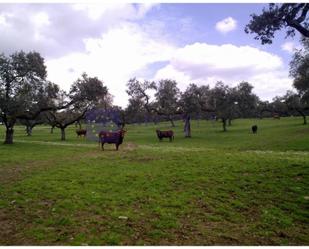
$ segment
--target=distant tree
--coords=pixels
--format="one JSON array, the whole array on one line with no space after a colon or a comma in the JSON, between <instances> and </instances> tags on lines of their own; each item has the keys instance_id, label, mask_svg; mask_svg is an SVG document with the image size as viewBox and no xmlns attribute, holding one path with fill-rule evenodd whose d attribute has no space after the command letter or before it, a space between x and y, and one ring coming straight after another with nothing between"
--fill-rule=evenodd
<instances>
[{"instance_id":1,"label":"distant tree","mask_svg":"<svg viewBox=\"0 0 309 249\"><path fill-rule=\"evenodd\" d=\"M281 116L288 116L289 114L289 110L285 102L285 101L284 97L278 96L275 96L269 106L271 107L273 117L275 114L279 114Z\"/></svg>"},{"instance_id":2,"label":"distant tree","mask_svg":"<svg viewBox=\"0 0 309 249\"><path fill-rule=\"evenodd\" d=\"M45 120L43 115L41 113L39 116L32 120L30 119L23 119L19 120L21 124L25 126L26 127L25 131L26 131L27 136L32 136L32 131L35 126L46 123L48 121L46 120Z\"/></svg>"},{"instance_id":3,"label":"distant tree","mask_svg":"<svg viewBox=\"0 0 309 249\"><path fill-rule=\"evenodd\" d=\"M73 124L83 118L88 109L86 108L81 111L80 109L76 108L71 108L63 110L57 111L49 111L46 115L47 118L50 124L54 124L53 125L61 130L61 139L62 141L66 140L65 131L65 130L68 126Z\"/></svg>"},{"instance_id":4,"label":"distant tree","mask_svg":"<svg viewBox=\"0 0 309 249\"><path fill-rule=\"evenodd\" d=\"M222 83L224 82L218 81L215 86L211 91L209 100L212 107L212 108L216 114L216 117L221 119L224 133L226 131L226 127L228 119L233 115L236 102L235 95L232 90L232 89Z\"/></svg>"},{"instance_id":5,"label":"distant tree","mask_svg":"<svg viewBox=\"0 0 309 249\"><path fill-rule=\"evenodd\" d=\"M108 94L108 88L102 84L104 83L96 77L90 77L84 72L81 77L75 81L72 85L69 93L63 92L65 91L60 91L57 98L58 105L65 106L67 107L65 109L49 111L46 116L47 120L48 120L50 125L59 128L61 131L61 140L65 140L65 129L70 125L83 119L87 111L95 107L106 94ZM70 103L70 105L67 104Z\"/></svg>"},{"instance_id":6,"label":"distant tree","mask_svg":"<svg viewBox=\"0 0 309 249\"><path fill-rule=\"evenodd\" d=\"M96 105L97 108L104 108L102 109L107 110L113 107L113 100L114 96L108 92L104 93L98 100L98 103Z\"/></svg>"},{"instance_id":7,"label":"distant tree","mask_svg":"<svg viewBox=\"0 0 309 249\"><path fill-rule=\"evenodd\" d=\"M191 137L191 126L190 122L191 118L191 115L196 114L194 115L200 116L208 107L207 101L208 101L209 90L209 86L200 86L200 87L195 84L190 84L187 88L181 95L179 103L180 103L181 110L182 110L184 114L185 122L184 129L185 137Z\"/></svg>"},{"instance_id":8,"label":"distant tree","mask_svg":"<svg viewBox=\"0 0 309 249\"><path fill-rule=\"evenodd\" d=\"M39 92L37 97L37 101L33 101L33 106L29 109L35 110L37 106L42 106L51 107L57 109L56 100L57 95L59 92L59 86L50 82L48 82L42 86L42 91ZM47 120L45 119L44 112L42 112L37 115L31 116L20 116L19 121L21 124L26 126L26 132L28 136L32 136L32 131L35 126L45 123L47 123ZM51 109L49 108L45 108L45 110Z\"/></svg>"},{"instance_id":9,"label":"distant tree","mask_svg":"<svg viewBox=\"0 0 309 249\"><path fill-rule=\"evenodd\" d=\"M181 107L185 114L186 113L193 114L195 113L199 113L199 115L202 111L202 106L201 104L203 100L202 98L203 98L201 90L196 84L190 84L187 88L183 93L181 93L180 101L179 102Z\"/></svg>"},{"instance_id":10,"label":"distant tree","mask_svg":"<svg viewBox=\"0 0 309 249\"><path fill-rule=\"evenodd\" d=\"M277 3L271 3L267 8L263 8L261 15L252 14L250 22L246 25L245 30L246 33L256 33L255 40L261 40L261 44L271 44L274 37L276 31L280 30L283 28L287 28L286 36L294 36L296 30L306 37L309 37L309 26L307 14L309 9L309 3L285 3L281 4Z\"/></svg>"},{"instance_id":11,"label":"distant tree","mask_svg":"<svg viewBox=\"0 0 309 249\"><path fill-rule=\"evenodd\" d=\"M157 90L155 94L156 101L155 105L158 113L165 115L167 118L171 123L172 127L176 127L175 126L173 119L173 115L178 114L180 113L179 106L180 91L177 86L177 82L173 80L165 79L159 81L156 88Z\"/></svg>"},{"instance_id":12,"label":"distant tree","mask_svg":"<svg viewBox=\"0 0 309 249\"><path fill-rule=\"evenodd\" d=\"M129 96L137 102L137 100L141 101L143 104L148 113L155 111L151 102L150 98L150 91L156 90L156 86L155 82L151 82L147 81L141 82L136 79L137 78L133 78L128 81L127 85L128 89L126 91Z\"/></svg>"},{"instance_id":13,"label":"distant tree","mask_svg":"<svg viewBox=\"0 0 309 249\"><path fill-rule=\"evenodd\" d=\"M14 127L17 119L34 120L41 112L55 108L53 101L54 95L58 88L56 85L46 81L46 68L44 64L44 59L36 52L32 52L26 53L22 51L21 52L17 52L7 57L3 54L0 54L0 115L6 128L6 134L4 143L12 145L13 141Z\"/></svg>"},{"instance_id":14,"label":"distant tree","mask_svg":"<svg viewBox=\"0 0 309 249\"><path fill-rule=\"evenodd\" d=\"M129 102L125 110L125 114L126 120L128 123L141 122L144 120L144 116L148 113L144 106L144 103L142 99L135 98L131 98L130 97Z\"/></svg>"},{"instance_id":15,"label":"distant tree","mask_svg":"<svg viewBox=\"0 0 309 249\"><path fill-rule=\"evenodd\" d=\"M129 80L128 85L127 83L128 88L127 92L129 96L134 99L142 102L144 106L148 113L153 115L154 113L161 116L165 116L171 123L174 128L175 125L173 119L173 115L177 113L178 105L178 101L180 96L180 92L177 86L177 82L172 80L165 79L158 82L158 85L154 82L145 81L142 83L134 78ZM154 97L155 95L155 101L150 101L150 90L155 91Z\"/></svg>"},{"instance_id":16,"label":"distant tree","mask_svg":"<svg viewBox=\"0 0 309 249\"><path fill-rule=\"evenodd\" d=\"M83 73L80 78L77 79L72 85L70 90L69 95L68 94L71 103L77 103L80 107L83 105L89 105L94 106L99 104L100 102L104 100L105 96L109 96L107 87L105 85L104 87L104 82L100 80L96 77L90 77L85 73Z\"/></svg>"},{"instance_id":17,"label":"distant tree","mask_svg":"<svg viewBox=\"0 0 309 249\"><path fill-rule=\"evenodd\" d=\"M287 92L282 98L282 99L286 105L289 110L295 111L300 115L303 117L303 124L305 125L307 124L306 113L307 115L306 111L309 109L305 102L302 99L300 95L291 91L287 91Z\"/></svg>"},{"instance_id":18,"label":"distant tree","mask_svg":"<svg viewBox=\"0 0 309 249\"><path fill-rule=\"evenodd\" d=\"M235 90L237 106L237 111L239 116L243 118L252 117L256 115L257 103L258 105L259 99L257 95L256 95L252 92L253 88L253 86L247 82L241 82L236 86Z\"/></svg>"}]
</instances>

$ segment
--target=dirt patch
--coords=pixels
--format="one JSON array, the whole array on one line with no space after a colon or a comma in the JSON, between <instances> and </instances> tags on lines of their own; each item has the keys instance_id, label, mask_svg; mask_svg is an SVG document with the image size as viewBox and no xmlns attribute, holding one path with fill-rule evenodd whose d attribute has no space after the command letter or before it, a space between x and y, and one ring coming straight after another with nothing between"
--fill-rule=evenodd
<instances>
[{"instance_id":1,"label":"dirt patch","mask_svg":"<svg viewBox=\"0 0 309 249\"><path fill-rule=\"evenodd\" d=\"M135 144L131 142L125 143L125 147L124 145L125 150L132 151L136 150L138 146Z\"/></svg>"},{"instance_id":2,"label":"dirt patch","mask_svg":"<svg viewBox=\"0 0 309 249\"><path fill-rule=\"evenodd\" d=\"M40 169L46 169L54 165L55 161L56 160L45 160L43 161L30 161L26 163L22 164L13 165L9 165L5 167L0 168L0 183L3 184L7 184L15 181L20 180L23 178L23 174L30 171Z\"/></svg>"},{"instance_id":3,"label":"dirt patch","mask_svg":"<svg viewBox=\"0 0 309 249\"><path fill-rule=\"evenodd\" d=\"M26 231L27 223L26 225L23 219L24 219L24 215L21 210L16 209L12 210L10 210L10 214L7 210L0 209L0 245L31 245L31 240L25 237L22 230L25 229ZM23 226L23 229L18 229L18 227L20 227Z\"/></svg>"}]
</instances>

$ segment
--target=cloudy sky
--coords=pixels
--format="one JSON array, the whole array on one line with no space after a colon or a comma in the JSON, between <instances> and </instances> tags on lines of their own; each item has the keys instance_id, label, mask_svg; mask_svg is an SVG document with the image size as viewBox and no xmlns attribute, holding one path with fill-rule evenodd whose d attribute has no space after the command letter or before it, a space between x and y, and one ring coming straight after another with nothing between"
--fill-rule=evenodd
<instances>
[{"instance_id":1,"label":"cloudy sky","mask_svg":"<svg viewBox=\"0 0 309 249\"><path fill-rule=\"evenodd\" d=\"M67 4L63 3L53 4L49 3L33 4L20 3L10 4L0 3L0 51L8 55L19 50L40 52L45 59L48 72L48 79L60 85L63 89L68 90L73 82L84 72L91 76L96 76L102 80L114 96L114 104L126 106L128 97L125 91L127 81L133 77L150 80L175 79L179 84L180 89L184 90L190 83L214 85L219 79L232 87L242 81L247 81L254 85L254 91L262 100L271 100L274 96L283 94L286 90L292 88L292 79L288 77L289 62L295 47L299 46L298 38L284 40L285 32L278 33L272 45L262 45L243 31L252 13L260 13L265 4L213 4L209 3L189 4L180 3L146 4L117 3L113 4Z\"/></svg>"}]
</instances>

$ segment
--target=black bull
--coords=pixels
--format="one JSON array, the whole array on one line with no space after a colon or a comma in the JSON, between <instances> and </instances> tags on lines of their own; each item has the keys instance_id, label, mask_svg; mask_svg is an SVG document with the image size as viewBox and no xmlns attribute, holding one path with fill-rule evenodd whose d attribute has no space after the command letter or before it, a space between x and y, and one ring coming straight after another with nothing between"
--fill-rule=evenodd
<instances>
[{"instance_id":1,"label":"black bull","mask_svg":"<svg viewBox=\"0 0 309 249\"><path fill-rule=\"evenodd\" d=\"M101 143L102 150L104 150L104 144L106 143L111 144L115 144L116 146L116 150L118 150L119 145L122 144L124 136L124 135L126 131L122 130L120 130L115 132L101 131L99 134L99 143Z\"/></svg>"},{"instance_id":2,"label":"black bull","mask_svg":"<svg viewBox=\"0 0 309 249\"><path fill-rule=\"evenodd\" d=\"M257 129L258 129L257 125L253 125L251 129L252 129L252 133L255 134L257 133Z\"/></svg>"},{"instance_id":3,"label":"black bull","mask_svg":"<svg viewBox=\"0 0 309 249\"><path fill-rule=\"evenodd\" d=\"M162 141L163 138L169 138L170 142L173 140L174 140L174 132L172 130L164 131L156 130L157 135L160 141Z\"/></svg>"}]
</instances>

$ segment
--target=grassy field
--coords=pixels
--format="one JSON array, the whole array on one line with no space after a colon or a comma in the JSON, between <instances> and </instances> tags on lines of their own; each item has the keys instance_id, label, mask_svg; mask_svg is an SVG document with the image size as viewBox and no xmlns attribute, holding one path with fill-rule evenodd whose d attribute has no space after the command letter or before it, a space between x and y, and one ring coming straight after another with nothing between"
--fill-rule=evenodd
<instances>
[{"instance_id":1,"label":"grassy field","mask_svg":"<svg viewBox=\"0 0 309 249\"><path fill-rule=\"evenodd\" d=\"M155 135L155 128L170 128L168 123L157 125L136 125L128 126L124 144L120 146L120 150L116 152L113 145L106 145L106 151L101 151L97 143L76 137L73 126L67 130L67 141L60 142L60 132L55 130L54 134L49 134L49 128L42 126L34 128L32 137L26 137L23 127L15 127L15 143L11 145L0 144L0 245L309 245L309 126L303 126L301 118L283 118L279 120L268 119L258 120L235 120L226 133L221 132L221 124L208 121L192 121L192 138L183 138L182 122L176 122L174 142L159 142ZM256 123L259 127L258 135L250 134L250 126ZM0 138L4 137L4 128L0 126Z\"/></svg>"}]
</instances>

